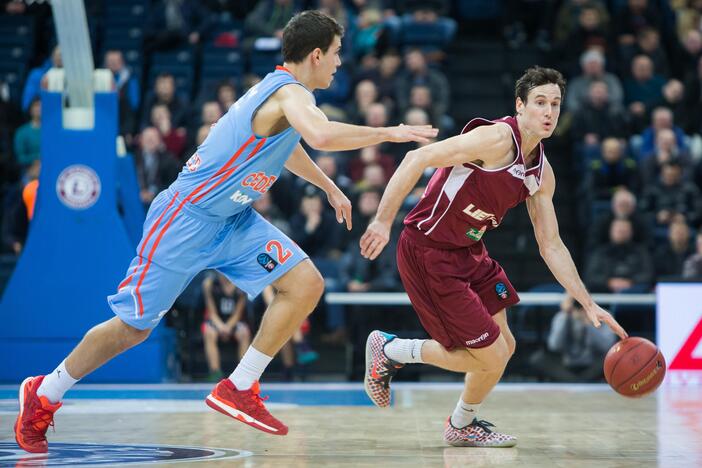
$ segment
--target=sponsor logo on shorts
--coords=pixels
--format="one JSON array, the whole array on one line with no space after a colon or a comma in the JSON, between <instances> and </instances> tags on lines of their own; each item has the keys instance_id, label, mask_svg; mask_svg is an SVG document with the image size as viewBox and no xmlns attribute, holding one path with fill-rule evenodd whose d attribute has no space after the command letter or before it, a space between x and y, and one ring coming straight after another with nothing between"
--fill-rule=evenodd
<instances>
[{"instance_id":1,"label":"sponsor logo on shorts","mask_svg":"<svg viewBox=\"0 0 702 468\"><path fill-rule=\"evenodd\" d=\"M238 203L245 205L250 203L254 200L252 198L242 193L238 190L230 197L230 198L233 202Z\"/></svg>"},{"instance_id":2,"label":"sponsor logo on shorts","mask_svg":"<svg viewBox=\"0 0 702 468\"><path fill-rule=\"evenodd\" d=\"M260 265L269 273L273 271L278 264L271 256L265 253L262 253L257 256L257 260Z\"/></svg>"},{"instance_id":3,"label":"sponsor logo on shorts","mask_svg":"<svg viewBox=\"0 0 702 468\"><path fill-rule=\"evenodd\" d=\"M466 232L466 236L473 240L477 242L481 239L483 235L486 231L487 228L488 227L484 226L480 229L476 228L471 228Z\"/></svg>"},{"instance_id":4,"label":"sponsor logo on shorts","mask_svg":"<svg viewBox=\"0 0 702 468\"><path fill-rule=\"evenodd\" d=\"M201 159L198 153L194 153L189 159L186 163L186 166L190 172L194 172L195 171L200 167L201 163Z\"/></svg>"},{"instance_id":5,"label":"sponsor logo on shorts","mask_svg":"<svg viewBox=\"0 0 702 468\"><path fill-rule=\"evenodd\" d=\"M268 191L272 185L278 178L274 175L267 176L264 172L260 171L248 175L244 178L241 184L244 187L248 187L257 192L262 194Z\"/></svg>"},{"instance_id":6,"label":"sponsor logo on shorts","mask_svg":"<svg viewBox=\"0 0 702 468\"><path fill-rule=\"evenodd\" d=\"M483 341L489 337L489 332L485 332L477 338L474 338L476 339L466 341L466 345L469 346L473 345L479 342Z\"/></svg>"},{"instance_id":7,"label":"sponsor logo on shorts","mask_svg":"<svg viewBox=\"0 0 702 468\"><path fill-rule=\"evenodd\" d=\"M503 282L498 282L495 286L495 291L498 297L503 300L507 299L509 296L509 292L506 286Z\"/></svg>"}]
</instances>

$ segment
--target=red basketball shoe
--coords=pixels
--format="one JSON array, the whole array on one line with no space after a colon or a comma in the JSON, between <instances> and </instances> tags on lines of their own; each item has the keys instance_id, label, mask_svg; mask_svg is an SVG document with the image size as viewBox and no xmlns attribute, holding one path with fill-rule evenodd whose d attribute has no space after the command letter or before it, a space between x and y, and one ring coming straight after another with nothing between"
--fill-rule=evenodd
<instances>
[{"instance_id":1,"label":"red basketball shoe","mask_svg":"<svg viewBox=\"0 0 702 468\"><path fill-rule=\"evenodd\" d=\"M19 401L20 411L14 426L15 438L21 449L33 453L48 453L48 443L45 435L49 426L53 426L53 414L62 406L61 402L53 404L44 396L38 396L36 392L45 376L29 377L22 382L19 391Z\"/></svg>"},{"instance_id":2,"label":"red basketball shoe","mask_svg":"<svg viewBox=\"0 0 702 468\"><path fill-rule=\"evenodd\" d=\"M384 345L396 338L396 336L376 330L368 336L366 347L366 369L364 381L364 386L367 394L376 406L382 407L386 407L390 405L391 396L390 387L390 383L392 378L404 364L391 360L384 352Z\"/></svg>"},{"instance_id":3,"label":"red basketball shoe","mask_svg":"<svg viewBox=\"0 0 702 468\"><path fill-rule=\"evenodd\" d=\"M276 435L287 435L288 427L270 414L263 403L264 399L260 398L260 387L257 380L249 390L238 391L230 379L226 378L219 382L210 394L206 398L206 404L212 408L226 415L264 432Z\"/></svg>"},{"instance_id":4,"label":"red basketball shoe","mask_svg":"<svg viewBox=\"0 0 702 468\"><path fill-rule=\"evenodd\" d=\"M517 439L510 435L495 432L491 429L494 425L484 420L479 420L475 419L467 426L463 428L453 427L450 416L447 421L444 433L444 442L452 446L467 447L511 447L516 445Z\"/></svg>"}]
</instances>

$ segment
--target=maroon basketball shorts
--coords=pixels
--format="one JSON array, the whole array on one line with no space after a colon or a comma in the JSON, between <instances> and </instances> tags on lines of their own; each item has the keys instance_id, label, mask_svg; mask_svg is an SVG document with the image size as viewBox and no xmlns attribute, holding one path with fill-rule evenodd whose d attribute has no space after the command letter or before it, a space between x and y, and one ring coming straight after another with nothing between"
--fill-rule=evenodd
<instances>
[{"instance_id":1,"label":"maroon basketball shorts","mask_svg":"<svg viewBox=\"0 0 702 468\"><path fill-rule=\"evenodd\" d=\"M518 294L497 262L489 257L482 242L467 247L448 250L431 247L420 232L405 228L401 234L397 250L397 263L402 282L423 326L430 336L447 349L464 348L482 348L490 345L499 337L500 330L492 315L519 302Z\"/></svg>"}]
</instances>

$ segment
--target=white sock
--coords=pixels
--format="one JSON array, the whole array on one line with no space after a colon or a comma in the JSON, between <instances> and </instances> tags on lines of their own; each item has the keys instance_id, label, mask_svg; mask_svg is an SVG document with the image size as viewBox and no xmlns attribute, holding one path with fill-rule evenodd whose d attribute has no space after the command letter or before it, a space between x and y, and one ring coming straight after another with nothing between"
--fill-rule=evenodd
<instances>
[{"instance_id":1,"label":"white sock","mask_svg":"<svg viewBox=\"0 0 702 468\"><path fill-rule=\"evenodd\" d=\"M477 418L478 413L481 403L475 404L471 404L465 403L460 397L458 402L451 417L451 424L457 428L464 428L472 422L474 418Z\"/></svg>"},{"instance_id":2,"label":"white sock","mask_svg":"<svg viewBox=\"0 0 702 468\"><path fill-rule=\"evenodd\" d=\"M51 403L56 403L62 400L64 395L79 379L75 379L67 372L64 359L59 365L51 374L46 375L37 391L37 396L46 396Z\"/></svg>"},{"instance_id":3,"label":"white sock","mask_svg":"<svg viewBox=\"0 0 702 468\"><path fill-rule=\"evenodd\" d=\"M385 344L384 351L387 357L397 362L405 364L412 363L423 363L421 352L422 344L428 340L412 339L404 339L396 338Z\"/></svg>"},{"instance_id":4,"label":"white sock","mask_svg":"<svg viewBox=\"0 0 702 468\"><path fill-rule=\"evenodd\" d=\"M253 383L259 379L267 366L273 358L264 354L250 346L235 369L229 377L238 390L246 390L252 387Z\"/></svg>"}]
</instances>

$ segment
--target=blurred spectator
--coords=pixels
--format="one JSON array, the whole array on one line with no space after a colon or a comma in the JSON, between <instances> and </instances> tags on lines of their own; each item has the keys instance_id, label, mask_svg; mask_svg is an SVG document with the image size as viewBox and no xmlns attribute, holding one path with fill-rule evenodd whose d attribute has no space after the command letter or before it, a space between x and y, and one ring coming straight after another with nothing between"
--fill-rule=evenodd
<instances>
[{"instance_id":1,"label":"blurred spectator","mask_svg":"<svg viewBox=\"0 0 702 468\"><path fill-rule=\"evenodd\" d=\"M690 31L698 31L702 22L702 0L687 0L682 2L677 2L683 4L676 8L677 18L677 31L680 42L684 42L687 36Z\"/></svg>"},{"instance_id":2,"label":"blurred spectator","mask_svg":"<svg viewBox=\"0 0 702 468\"><path fill-rule=\"evenodd\" d=\"M347 108L347 115L350 122L358 124L365 122L366 114L370 106L378 101L378 90L374 82L368 79L365 79L357 83L355 90L355 99L351 99Z\"/></svg>"},{"instance_id":3,"label":"blurred spectator","mask_svg":"<svg viewBox=\"0 0 702 468\"><path fill-rule=\"evenodd\" d=\"M220 106L217 101L208 101L203 104L201 110L201 115L200 117L201 125L206 125L211 126L215 124L221 118L223 114Z\"/></svg>"},{"instance_id":4,"label":"blurred spectator","mask_svg":"<svg viewBox=\"0 0 702 468\"><path fill-rule=\"evenodd\" d=\"M191 45L198 45L207 33L209 26L209 12L196 0L158 0L149 10L149 15L146 22L144 33L144 47L147 52L158 50L164 50Z\"/></svg>"},{"instance_id":5,"label":"blurred spectator","mask_svg":"<svg viewBox=\"0 0 702 468\"><path fill-rule=\"evenodd\" d=\"M610 227L609 242L596 248L589 258L585 273L586 283L594 291L614 293L627 292L642 292L648 289L654 277L653 266L649 253L645 248L632 242L633 235L631 222L625 219L614 219Z\"/></svg>"},{"instance_id":6,"label":"blurred spectator","mask_svg":"<svg viewBox=\"0 0 702 468\"><path fill-rule=\"evenodd\" d=\"M369 105L366 111L365 115L364 124L371 127L383 127L388 125L389 117L388 118L387 108L383 104L375 102Z\"/></svg>"},{"instance_id":7,"label":"blurred spectator","mask_svg":"<svg viewBox=\"0 0 702 468\"><path fill-rule=\"evenodd\" d=\"M140 147L135 154L135 162L140 189L140 196L142 201L147 207L159 192L165 189L177 178L180 168L173 155L166 151L159 132L155 127L147 127L142 131L140 139Z\"/></svg>"},{"instance_id":8,"label":"blurred spectator","mask_svg":"<svg viewBox=\"0 0 702 468\"><path fill-rule=\"evenodd\" d=\"M662 88L666 81L661 76L653 74L653 64L650 58L644 55L638 55L632 61L631 72L632 70L632 77L626 80L624 86L626 104L629 106L629 111L634 118L639 122L645 121L646 117L654 105L656 105L662 100Z\"/></svg>"},{"instance_id":9,"label":"blurred spectator","mask_svg":"<svg viewBox=\"0 0 702 468\"><path fill-rule=\"evenodd\" d=\"M333 213L324 207L323 193L309 184L305 189L298 213L293 216L290 222L291 234L292 239L311 257L328 257L334 254L334 250L338 249L341 234L340 226L337 222Z\"/></svg>"},{"instance_id":10,"label":"blurred spectator","mask_svg":"<svg viewBox=\"0 0 702 468\"><path fill-rule=\"evenodd\" d=\"M142 127L146 126L146 123L150 117L152 107L158 104L163 104L167 106L170 112L172 124L177 127L183 126L187 107L186 103L181 97L176 94L175 79L170 73L163 73L156 77L154 85L154 92L148 96L144 105L144 109L142 121Z\"/></svg>"},{"instance_id":11,"label":"blurred spectator","mask_svg":"<svg viewBox=\"0 0 702 468\"><path fill-rule=\"evenodd\" d=\"M235 339L237 346L237 356L241 359L251 343L251 330L246 320L246 311L247 299L246 294L229 281L223 274L218 272L212 275L208 275L203 281L202 288L205 303L204 320L201 328L204 341L204 349L209 371L208 380L214 382L219 381L222 377L221 361L218 343L225 343Z\"/></svg>"},{"instance_id":12,"label":"blurred spectator","mask_svg":"<svg viewBox=\"0 0 702 468\"><path fill-rule=\"evenodd\" d=\"M656 278L659 281L665 279L665 277L678 277L682 275L684 261L694 252L690 244L690 230L687 224L682 221L674 221L669 225L667 242L659 244L654 253L654 263Z\"/></svg>"},{"instance_id":13,"label":"blurred spectator","mask_svg":"<svg viewBox=\"0 0 702 468\"><path fill-rule=\"evenodd\" d=\"M604 81L607 85L609 101L613 107L618 108L623 107L624 97L623 89L619 78L615 75L610 73L605 70L605 57L603 53L596 49L590 49L582 54L580 58L580 65L582 70L582 74L577 76L568 83L568 91L566 95L566 107L570 112L577 113L581 107L587 103L591 83L595 81Z\"/></svg>"},{"instance_id":14,"label":"blurred spectator","mask_svg":"<svg viewBox=\"0 0 702 468\"><path fill-rule=\"evenodd\" d=\"M691 72L686 79L684 87L685 93L684 99L685 113L687 117L687 124L685 130L689 133L702 133L702 56L697 61L695 68Z\"/></svg>"},{"instance_id":15,"label":"blurred spectator","mask_svg":"<svg viewBox=\"0 0 702 468\"><path fill-rule=\"evenodd\" d=\"M652 155L656 149L656 139L662 129L670 129L674 134L677 148L686 153L687 147L685 139L685 135L682 129L674 124L674 119L672 111L666 107L658 107L653 110L651 118L651 125L642 132L642 140L639 152L642 160Z\"/></svg>"},{"instance_id":16,"label":"blurred spectator","mask_svg":"<svg viewBox=\"0 0 702 468\"><path fill-rule=\"evenodd\" d=\"M695 69L699 60L702 55L702 32L698 29L694 29L689 31L684 39L677 49L677 55L672 64L674 68L675 76L681 79L686 79L689 72Z\"/></svg>"},{"instance_id":17,"label":"blurred spectator","mask_svg":"<svg viewBox=\"0 0 702 468\"><path fill-rule=\"evenodd\" d=\"M350 161L348 173L351 179L355 184L363 178L365 169L368 165L379 165L383 170L383 176L385 180L389 180L395 169L395 161L393 156L382 152L380 144L362 148L359 152L359 156L354 158Z\"/></svg>"},{"instance_id":18,"label":"blurred spectator","mask_svg":"<svg viewBox=\"0 0 702 468\"><path fill-rule=\"evenodd\" d=\"M505 22L504 34L508 44L511 48L517 48L526 41L531 40L539 47L546 50L550 47L550 33L556 12L555 0L505 0L503 8L503 18Z\"/></svg>"},{"instance_id":19,"label":"blurred spectator","mask_svg":"<svg viewBox=\"0 0 702 468\"><path fill-rule=\"evenodd\" d=\"M675 161L681 165L683 172L683 177L686 181L690 179L693 171L689 155L678 147L675 134L672 129L662 128L657 131L656 144L654 152L646 157L641 165L641 174L645 185L654 185L659 180L662 166L671 161Z\"/></svg>"},{"instance_id":20,"label":"blurred spectator","mask_svg":"<svg viewBox=\"0 0 702 468\"><path fill-rule=\"evenodd\" d=\"M237 100L237 94L235 86L231 83L226 81L219 84L216 91L216 99L220 107L221 113L225 114L229 109Z\"/></svg>"},{"instance_id":21,"label":"blurred spectator","mask_svg":"<svg viewBox=\"0 0 702 468\"><path fill-rule=\"evenodd\" d=\"M702 230L697 232L696 241L696 252L687 258L683 266L683 278L694 278L698 280L702 280Z\"/></svg>"},{"instance_id":22,"label":"blurred spectator","mask_svg":"<svg viewBox=\"0 0 702 468\"><path fill-rule=\"evenodd\" d=\"M543 377L559 382L593 382L600 381L603 377L603 362L605 354L618 339L608 327L595 327L589 319L582 307L568 295L561 304L561 310L553 317L547 341L547 349L538 351L529 358L530 362Z\"/></svg>"},{"instance_id":23,"label":"blurred spectator","mask_svg":"<svg viewBox=\"0 0 702 468\"><path fill-rule=\"evenodd\" d=\"M41 139L40 135L41 123L41 111L42 107L40 99L36 98L31 104L29 108L29 114L30 120L26 123L18 128L14 136L14 152L17 163L23 168L27 167L36 160L39 160L41 156Z\"/></svg>"},{"instance_id":24,"label":"blurred spectator","mask_svg":"<svg viewBox=\"0 0 702 468\"><path fill-rule=\"evenodd\" d=\"M622 138L626 136L627 124L627 118L622 108L616 106L611 103L606 82L602 81L592 81L590 85L588 99L584 106L576 113L573 119L572 131L573 137L578 143L582 143L588 146L598 146L604 138L608 136Z\"/></svg>"},{"instance_id":25,"label":"blurred spectator","mask_svg":"<svg viewBox=\"0 0 702 468\"><path fill-rule=\"evenodd\" d=\"M658 226L666 226L676 219L681 219L693 226L698 226L702 215L702 196L699 189L693 184L682 180L682 169L680 163L676 161L669 161L662 166L660 180L657 184L649 186L645 191L642 200L642 210L650 216Z\"/></svg>"},{"instance_id":26,"label":"blurred spectator","mask_svg":"<svg viewBox=\"0 0 702 468\"><path fill-rule=\"evenodd\" d=\"M429 68L424 53L419 49L413 48L408 50L405 56L405 71L397 77L397 102L400 112L404 112L410 105L412 101L412 91L418 86L428 88L430 103L420 106L414 106L425 108L433 118L443 116L447 113L450 99L448 80L444 74L437 70Z\"/></svg>"},{"instance_id":27,"label":"blurred spectator","mask_svg":"<svg viewBox=\"0 0 702 468\"><path fill-rule=\"evenodd\" d=\"M382 195L382 190L370 188L360 191L353 214L353 224L356 226L367 226L375 215L377 211ZM354 229L348 233L349 239L349 245L351 249L356 248L357 241L359 240L363 232L362 230Z\"/></svg>"},{"instance_id":28,"label":"blurred spectator","mask_svg":"<svg viewBox=\"0 0 702 468\"><path fill-rule=\"evenodd\" d=\"M623 219L628 220L631 224L633 232L632 240L635 244L648 246L650 242L649 225L637 209L637 201L635 195L626 189L617 189L612 197L610 211L596 219L592 225L588 238L587 249L592 250L608 242L610 226L615 219Z\"/></svg>"},{"instance_id":29,"label":"blurred spectator","mask_svg":"<svg viewBox=\"0 0 702 468\"><path fill-rule=\"evenodd\" d=\"M373 7L365 7L360 10L355 23L355 31L352 38L352 48L355 56L359 57L376 52L382 52L387 46L389 39L383 20L381 11Z\"/></svg>"},{"instance_id":30,"label":"blurred spectator","mask_svg":"<svg viewBox=\"0 0 702 468\"><path fill-rule=\"evenodd\" d=\"M341 267L342 279L348 292L387 292L400 290L401 286L396 266L395 253L396 239L392 238L378 258L372 261L362 257L358 248L351 248L343 260ZM365 231L366 225L360 225L361 231Z\"/></svg>"},{"instance_id":31,"label":"blurred spectator","mask_svg":"<svg viewBox=\"0 0 702 468\"><path fill-rule=\"evenodd\" d=\"M675 124L686 128L689 122L689 118L686 114L685 104L683 100L685 91L683 83L676 79L671 79L666 83L662 89L662 98L661 105L671 111L673 116L673 120Z\"/></svg>"},{"instance_id":32,"label":"blurred spectator","mask_svg":"<svg viewBox=\"0 0 702 468\"><path fill-rule=\"evenodd\" d=\"M653 64L655 74L666 77L670 75L670 68L667 56L661 45L659 32L651 27L645 27L640 29L636 36L636 43L632 45L625 45L621 46L622 64L622 73L625 75L631 72L631 62L635 56L644 55L650 58Z\"/></svg>"},{"instance_id":33,"label":"blurred spectator","mask_svg":"<svg viewBox=\"0 0 702 468\"><path fill-rule=\"evenodd\" d=\"M287 23L299 10L294 0L261 0L251 12L246 16L245 23L245 36L249 39L247 43L247 48L252 46L255 40L262 37L274 37L281 40L284 27Z\"/></svg>"},{"instance_id":34,"label":"blurred spectator","mask_svg":"<svg viewBox=\"0 0 702 468\"><path fill-rule=\"evenodd\" d=\"M598 200L609 200L615 192L621 188L625 188L633 192L637 192L639 188L639 176L636 163L633 159L626 157L624 145L617 139L613 137L608 137L601 143L601 159L592 161L589 176L589 190L593 197Z\"/></svg>"},{"instance_id":35,"label":"blurred spectator","mask_svg":"<svg viewBox=\"0 0 702 468\"><path fill-rule=\"evenodd\" d=\"M374 163L370 163L363 168L363 178L356 183L356 190L361 191L371 189L383 189L387 182L384 169L380 164Z\"/></svg>"},{"instance_id":36,"label":"blurred spectator","mask_svg":"<svg viewBox=\"0 0 702 468\"><path fill-rule=\"evenodd\" d=\"M62 62L61 51L57 45L53 50L51 55L42 65L31 70L28 75L24 85L21 103L22 111L27 112L33 100L39 98L39 94L41 86L41 82L46 72L51 68L62 68Z\"/></svg>"},{"instance_id":37,"label":"blurred spectator","mask_svg":"<svg viewBox=\"0 0 702 468\"><path fill-rule=\"evenodd\" d=\"M340 189L346 193L352 188L352 180L344 174L339 171L337 157L329 152L322 152L314 159L317 165L327 177L329 177Z\"/></svg>"},{"instance_id":38,"label":"blurred spectator","mask_svg":"<svg viewBox=\"0 0 702 468\"><path fill-rule=\"evenodd\" d=\"M637 34L646 27L659 31L664 31L664 19L663 12L656 6L662 2L656 2L645 0L628 0L626 4L615 14L612 22L614 34L618 42L622 45L632 45L635 43Z\"/></svg>"},{"instance_id":39,"label":"blurred spectator","mask_svg":"<svg viewBox=\"0 0 702 468\"><path fill-rule=\"evenodd\" d=\"M126 66L122 52L119 50L112 49L107 51L104 59L105 65L113 74L115 82L115 86L121 98L126 98L132 110L135 111L138 109L140 102L140 95L139 80L137 76L133 75L130 69Z\"/></svg>"},{"instance_id":40,"label":"blurred spectator","mask_svg":"<svg viewBox=\"0 0 702 468\"><path fill-rule=\"evenodd\" d=\"M23 249L27 237L29 224L33 216L38 186L38 180L41 164L39 160L35 160L27 169L21 180L8 189L4 195L3 204L3 209L0 213L1 229L0 236L2 240L0 247L0 252L6 251L18 256Z\"/></svg>"},{"instance_id":41,"label":"blurred spectator","mask_svg":"<svg viewBox=\"0 0 702 468\"><path fill-rule=\"evenodd\" d=\"M558 44L556 48L556 54L559 58L560 68L569 76L575 75L578 70L578 60L584 52L590 49L596 49L608 55L607 27L599 9L595 6L589 4L582 7L578 19L578 25L565 40Z\"/></svg>"},{"instance_id":42,"label":"blurred spectator","mask_svg":"<svg viewBox=\"0 0 702 468\"><path fill-rule=\"evenodd\" d=\"M561 42L568 38L577 27L579 23L579 19L583 8L593 8L597 10L600 19L603 26L607 27L609 20L609 14L606 7L601 0L565 0L558 10L554 27L554 38L556 42Z\"/></svg>"},{"instance_id":43,"label":"blurred spectator","mask_svg":"<svg viewBox=\"0 0 702 468\"><path fill-rule=\"evenodd\" d=\"M163 141L166 150L178 160L182 158L184 149L186 142L186 131L182 128L174 128L171 119L171 115L168 107L163 104L155 104L151 110L151 126L155 127L159 132Z\"/></svg>"}]
</instances>

